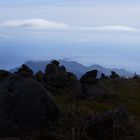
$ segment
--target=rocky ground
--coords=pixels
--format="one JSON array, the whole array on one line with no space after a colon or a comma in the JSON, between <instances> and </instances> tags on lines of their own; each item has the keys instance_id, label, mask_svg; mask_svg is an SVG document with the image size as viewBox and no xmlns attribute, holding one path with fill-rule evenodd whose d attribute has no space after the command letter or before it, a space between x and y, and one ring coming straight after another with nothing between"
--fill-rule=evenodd
<instances>
[{"instance_id":1,"label":"rocky ground","mask_svg":"<svg viewBox=\"0 0 140 140\"><path fill-rule=\"evenodd\" d=\"M14 140L18 139L41 140L102 140L139 140L140 136L139 132L140 128L140 79L136 74L133 78L126 79L120 78L114 71L109 78L103 74L100 79L97 79L97 70L93 70L82 76L80 80L77 79L75 75L67 71L65 67L60 65L58 61L55 60L46 66L45 74L40 71L34 74L32 70L24 64L14 74L0 69L0 136L2 140Z\"/></svg>"}]
</instances>

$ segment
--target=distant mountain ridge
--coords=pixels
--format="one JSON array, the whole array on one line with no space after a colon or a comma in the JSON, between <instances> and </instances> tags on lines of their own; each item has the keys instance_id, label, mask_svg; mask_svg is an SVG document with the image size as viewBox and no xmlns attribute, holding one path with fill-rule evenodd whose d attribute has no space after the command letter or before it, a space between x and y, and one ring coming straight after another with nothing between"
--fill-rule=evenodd
<instances>
[{"instance_id":1,"label":"distant mountain ridge","mask_svg":"<svg viewBox=\"0 0 140 140\"><path fill-rule=\"evenodd\" d=\"M106 68L99 65L84 66L84 65L79 63L75 61L59 60L60 64L60 65L64 65L66 67L67 71L74 73L79 79L82 75L83 75L88 71L94 70L94 69L98 70L98 77L100 77L101 73L103 73L108 76L111 74L111 71L114 71L121 76L125 76L128 77L133 75L134 74L124 69L116 69ZM31 68L34 72L35 73L39 71L40 70L44 72L45 70L46 65L50 63L50 61L27 61L25 64ZM15 69L11 69L10 72L14 72L19 68L13 68Z\"/></svg>"}]
</instances>

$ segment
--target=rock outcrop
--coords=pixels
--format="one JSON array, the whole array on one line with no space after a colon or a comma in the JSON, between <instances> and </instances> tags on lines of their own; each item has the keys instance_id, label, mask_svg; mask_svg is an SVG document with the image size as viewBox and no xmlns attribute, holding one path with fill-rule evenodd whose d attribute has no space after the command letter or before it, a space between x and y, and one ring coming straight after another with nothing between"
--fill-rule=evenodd
<instances>
[{"instance_id":1,"label":"rock outcrop","mask_svg":"<svg viewBox=\"0 0 140 140\"><path fill-rule=\"evenodd\" d=\"M112 71L111 72L110 78L115 79L119 79L120 78L118 74L116 72Z\"/></svg>"},{"instance_id":2,"label":"rock outcrop","mask_svg":"<svg viewBox=\"0 0 140 140\"><path fill-rule=\"evenodd\" d=\"M34 76L37 81L39 82L43 82L44 78L43 80L44 76L44 73L42 71L38 71Z\"/></svg>"},{"instance_id":3,"label":"rock outcrop","mask_svg":"<svg viewBox=\"0 0 140 140\"><path fill-rule=\"evenodd\" d=\"M3 79L11 75L11 73L7 71L3 70L0 70L0 79Z\"/></svg>"},{"instance_id":4,"label":"rock outcrop","mask_svg":"<svg viewBox=\"0 0 140 140\"><path fill-rule=\"evenodd\" d=\"M49 90L53 93L55 94L56 93L60 91L61 90L66 89L64 88L69 88L69 89L73 87L75 83L76 82L78 81L75 75L69 72L67 72L65 67L64 66L60 66L58 61L55 60L53 61L49 64L46 67L44 78L44 87Z\"/></svg>"},{"instance_id":5,"label":"rock outcrop","mask_svg":"<svg viewBox=\"0 0 140 140\"><path fill-rule=\"evenodd\" d=\"M93 70L86 73L86 74L81 77L80 81L81 83L90 84L88 85L92 84L91 85L94 84L98 81L97 77L96 79L98 71L97 70Z\"/></svg>"},{"instance_id":6,"label":"rock outcrop","mask_svg":"<svg viewBox=\"0 0 140 140\"><path fill-rule=\"evenodd\" d=\"M101 73L101 75L100 79L103 80L108 79L108 76L104 75L106 74Z\"/></svg>"},{"instance_id":7,"label":"rock outcrop","mask_svg":"<svg viewBox=\"0 0 140 140\"><path fill-rule=\"evenodd\" d=\"M33 133L40 130L41 129L47 127L49 123L49 121L57 119L57 116L59 111L57 106L52 98L50 94L50 92L45 89L36 81L32 78L28 77L23 77L26 75L26 76L32 72L26 73L27 72L21 74L26 74L22 76L18 74L12 74L14 75L8 77L3 83L3 88L0 88L0 136L8 136L27 135Z\"/></svg>"},{"instance_id":8,"label":"rock outcrop","mask_svg":"<svg viewBox=\"0 0 140 140\"><path fill-rule=\"evenodd\" d=\"M33 75L33 71L26 65L24 64L21 66L22 67L17 70L19 71L15 73L17 73L21 75L21 76L28 77L32 77Z\"/></svg>"},{"instance_id":9,"label":"rock outcrop","mask_svg":"<svg viewBox=\"0 0 140 140\"><path fill-rule=\"evenodd\" d=\"M98 70L97 72L97 70L93 70L93 71L88 72L84 75L82 77L80 80L80 81L82 85L83 90L85 98L89 97L95 99L105 99L109 97L110 95L110 94L104 85L96 78Z\"/></svg>"}]
</instances>

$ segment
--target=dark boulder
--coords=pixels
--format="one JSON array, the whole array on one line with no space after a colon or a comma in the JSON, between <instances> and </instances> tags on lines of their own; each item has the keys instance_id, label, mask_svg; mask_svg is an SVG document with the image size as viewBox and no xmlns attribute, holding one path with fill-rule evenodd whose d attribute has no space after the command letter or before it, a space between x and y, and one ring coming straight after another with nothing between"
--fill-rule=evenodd
<instances>
[{"instance_id":1,"label":"dark boulder","mask_svg":"<svg viewBox=\"0 0 140 140\"><path fill-rule=\"evenodd\" d=\"M101 75L100 79L103 80L108 79L108 76L104 75L106 74L101 73Z\"/></svg>"},{"instance_id":2,"label":"dark boulder","mask_svg":"<svg viewBox=\"0 0 140 140\"><path fill-rule=\"evenodd\" d=\"M17 73L21 75L21 76L28 77L32 77L33 75L33 71L26 65L24 64L21 66L22 67L17 70L19 71L15 73Z\"/></svg>"},{"instance_id":3,"label":"dark boulder","mask_svg":"<svg viewBox=\"0 0 140 140\"><path fill-rule=\"evenodd\" d=\"M34 76L35 78L38 82L42 82L44 77L44 75L42 71L38 71Z\"/></svg>"},{"instance_id":4,"label":"dark boulder","mask_svg":"<svg viewBox=\"0 0 140 140\"><path fill-rule=\"evenodd\" d=\"M88 72L84 75L82 77L80 80L80 81L82 85L83 90L85 98L89 98L88 97L90 98L97 99L108 99L110 97L110 93L109 92L103 83L96 78L98 70L97 72L97 70L93 70L93 71Z\"/></svg>"},{"instance_id":5,"label":"dark boulder","mask_svg":"<svg viewBox=\"0 0 140 140\"><path fill-rule=\"evenodd\" d=\"M65 67L63 66L59 66L59 63L57 63L53 61L51 63L46 66L45 74L44 76L44 80L43 84L45 88L49 90L53 93L54 93L54 94L59 92L60 90L60 92L64 89L68 88L71 89L74 85L76 81L77 83L77 79L75 75L69 72L67 72Z\"/></svg>"},{"instance_id":6,"label":"dark boulder","mask_svg":"<svg viewBox=\"0 0 140 140\"><path fill-rule=\"evenodd\" d=\"M111 98L112 96L112 95L104 85L104 83L103 85L100 81L98 82L93 85L82 84L83 89L85 98L91 98L97 100L107 100Z\"/></svg>"},{"instance_id":7,"label":"dark boulder","mask_svg":"<svg viewBox=\"0 0 140 140\"><path fill-rule=\"evenodd\" d=\"M67 72L65 66L61 66L60 68L61 72L67 73L65 72Z\"/></svg>"},{"instance_id":8,"label":"dark boulder","mask_svg":"<svg viewBox=\"0 0 140 140\"><path fill-rule=\"evenodd\" d=\"M87 140L86 137L90 138L88 139L101 140L105 140L120 139L122 136L127 134L128 132L128 123L129 125L128 117L129 117L127 112L123 107L119 107L113 111L108 111L99 115L90 116L87 120L85 124L86 127L85 132L85 136L86 136L84 140Z\"/></svg>"},{"instance_id":9,"label":"dark boulder","mask_svg":"<svg viewBox=\"0 0 140 140\"><path fill-rule=\"evenodd\" d=\"M54 74L58 74L59 72L59 67L56 65L51 63L47 65L45 71L45 75L48 76L52 76Z\"/></svg>"},{"instance_id":10,"label":"dark boulder","mask_svg":"<svg viewBox=\"0 0 140 140\"><path fill-rule=\"evenodd\" d=\"M0 70L0 79L6 78L11 75L11 73L7 71L3 70Z\"/></svg>"},{"instance_id":11,"label":"dark boulder","mask_svg":"<svg viewBox=\"0 0 140 140\"><path fill-rule=\"evenodd\" d=\"M111 72L110 78L115 79L119 79L120 78L118 74L116 72L112 71Z\"/></svg>"},{"instance_id":12,"label":"dark boulder","mask_svg":"<svg viewBox=\"0 0 140 140\"><path fill-rule=\"evenodd\" d=\"M97 77L96 79L98 71L97 70L93 70L86 73L86 74L81 77L80 82L83 83L89 84L93 84L97 82Z\"/></svg>"},{"instance_id":13,"label":"dark boulder","mask_svg":"<svg viewBox=\"0 0 140 140\"><path fill-rule=\"evenodd\" d=\"M50 62L53 64L59 66L60 63L58 62L60 61L54 60Z\"/></svg>"},{"instance_id":14,"label":"dark boulder","mask_svg":"<svg viewBox=\"0 0 140 140\"><path fill-rule=\"evenodd\" d=\"M68 72L67 73L67 79L68 77L69 81L72 81L75 82L73 81L77 82L77 78L76 75L72 74L74 73Z\"/></svg>"},{"instance_id":15,"label":"dark boulder","mask_svg":"<svg viewBox=\"0 0 140 140\"><path fill-rule=\"evenodd\" d=\"M37 82L34 79L21 76L15 74L15 75L10 76L4 83L4 87L0 89L0 136L11 136L24 135L28 135L35 132L40 130L48 126L50 121L57 119L58 113L58 108L56 105L49 92L45 89Z\"/></svg>"},{"instance_id":16,"label":"dark boulder","mask_svg":"<svg viewBox=\"0 0 140 140\"><path fill-rule=\"evenodd\" d=\"M6 78L7 79L11 74L11 73L7 71L3 70L0 70L0 89L3 88L4 84L3 84Z\"/></svg>"}]
</instances>

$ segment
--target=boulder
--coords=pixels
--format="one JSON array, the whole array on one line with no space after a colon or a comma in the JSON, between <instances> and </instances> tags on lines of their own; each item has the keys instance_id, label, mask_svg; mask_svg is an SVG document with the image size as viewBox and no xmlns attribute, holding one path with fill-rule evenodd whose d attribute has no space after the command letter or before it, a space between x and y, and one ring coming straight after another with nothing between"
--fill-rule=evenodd
<instances>
[{"instance_id":1,"label":"boulder","mask_svg":"<svg viewBox=\"0 0 140 140\"><path fill-rule=\"evenodd\" d=\"M96 77L97 77L98 70L97 72L97 70L93 70L86 73L86 74L81 77L80 81L81 83L92 84L96 83L98 81Z\"/></svg>"},{"instance_id":2,"label":"boulder","mask_svg":"<svg viewBox=\"0 0 140 140\"><path fill-rule=\"evenodd\" d=\"M108 76L104 75L106 74L101 73L101 75L100 79L103 80L108 79Z\"/></svg>"},{"instance_id":3,"label":"boulder","mask_svg":"<svg viewBox=\"0 0 140 140\"><path fill-rule=\"evenodd\" d=\"M120 78L118 74L116 72L112 71L111 72L110 78L115 79L119 79Z\"/></svg>"},{"instance_id":4,"label":"boulder","mask_svg":"<svg viewBox=\"0 0 140 140\"><path fill-rule=\"evenodd\" d=\"M44 75L42 71L38 71L34 76L35 78L38 82L42 82L44 77Z\"/></svg>"},{"instance_id":5,"label":"boulder","mask_svg":"<svg viewBox=\"0 0 140 140\"><path fill-rule=\"evenodd\" d=\"M65 72L67 72L65 66L61 66L60 68L61 72L67 73Z\"/></svg>"},{"instance_id":6,"label":"boulder","mask_svg":"<svg viewBox=\"0 0 140 140\"><path fill-rule=\"evenodd\" d=\"M46 68L44 78L44 82L43 84L45 88L49 90L53 93L55 94L64 89L67 88L71 89L75 83L76 81L77 83L77 79L75 75L69 72L67 72L65 67L63 66L59 66L59 65L58 61L52 61L51 63L46 66Z\"/></svg>"},{"instance_id":7,"label":"boulder","mask_svg":"<svg viewBox=\"0 0 140 140\"><path fill-rule=\"evenodd\" d=\"M51 63L52 64L49 64L46 66L45 73L46 76L52 76L54 74L59 74L60 71L59 66Z\"/></svg>"},{"instance_id":8,"label":"boulder","mask_svg":"<svg viewBox=\"0 0 140 140\"><path fill-rule=\"evenodd\" d=\"M0 70L0 79L6 78L7 77L11 75L11 73L7 71L3 70Z\"/></svg>"},{"instance_id":9,"label":"boulder","mask_svg":"<svg viewBox=\"0 0 140 140\"><path fill-rule=\"evenodd\" d=\"M126 135L128 132L128 125L129 123L128 119L129 117L127 112L125 108L121 107L119 107L112 111L108 111L103 113L99 115L96 115L92 116L92 115L88 117L86 122L85 125L85 139L83 136L82 140L87 140L86 137L88 137L88 139L101 140L111 140L115 138L116 139L121 139L121 138L122 135Z\"/></svg>"},{"instance_id":10,"label":"boulder","mask_svg":"<svg viewBox=\"0 0 140 140\"><path fill-rule=\"evenodd\" d=\"M10 136L25 135L29 135L46 127L48 127L50 121L56 120L59 112L58 108L50 94L50 92L45 89L37 82L33 79L29 77L25 77L18 75L15 74L7 78L4 83L4 87L0 89L0 136Z\"/></svg>"},{"instance_id":11,"label":"boulder","mask_svg":"<svg viewBox=\"0 0 140 140\"><path fill-rule=\"evenodd\" d=\"M110 97L110 93L109 92L102 82L100 81L96 78L97 74L98 71L96 70L92 70L94 71L90 71L86 73L86 74L81 77L80 82L81 82L84 94L85 99L86 98L90 97L88 98L99 99L108 99Z\"/></svg>"},{"instance_id":12,"label":"boulder","mask_svg":"<svg viewBox=\"0 0 140 140\"><path fill-rule=\"evenodd\" d=\"M53 64L59 66L60 63L58 62L60 61L54 60L50 62Z\"/></svg>"},{"instance_id":13,"label":"boulder","mask_svg":"<svg viewBox=\"0 0 140 140\"><path fill-rule=\"evenodd\" d=\"M33 75L33 71L26 65L24 64L20 67L22 68L19 68L17 73L21 75L21 76L28 77L32 77Z\"/></svg>"},{"instance_id":14,"label":"boulder","mask_svg":"<svg viewBox=\"0 0 140 140\"><path fill-rule=\"evenodd\" d=\"M85 98L91 98L97 100L106 100L110 98L111 96L112 98L112 95L103 84L99 81L100 82L95 83L94 85L90 85L84 84L82 85L84 93Z\"/></svg>"}]
</instances>

